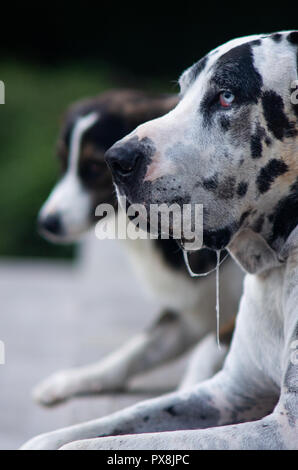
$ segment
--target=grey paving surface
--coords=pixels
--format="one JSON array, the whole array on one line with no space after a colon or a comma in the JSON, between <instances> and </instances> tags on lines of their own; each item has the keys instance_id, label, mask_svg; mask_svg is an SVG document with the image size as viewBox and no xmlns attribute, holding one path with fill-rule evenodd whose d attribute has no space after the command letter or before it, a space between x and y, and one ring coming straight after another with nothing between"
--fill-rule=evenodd
<instances>
[{"instance_id":1,"label":"grey paving surface","mask_svg":"<svg viewBox=\"0 0 298 470\"><path fill-rule=\"evenodd\" d=\"M127 393L80 398L51 409L42 409L31 400L31 390L39 381L58 369L91 362L107 354L148 324L158 312L157 306L145 297L141 287L135 279L121 246L115 241L98 241L92 237L84 247L79 263L72 264L40 261L25 262L10 260L0 260L0 339L6 343L6 364L0 367L0 449L14 449L36 434L74 423L101 416L140 400L174 387L184 366L183 361L146 375L133 381Z\"/></svg>"}]
</instances>

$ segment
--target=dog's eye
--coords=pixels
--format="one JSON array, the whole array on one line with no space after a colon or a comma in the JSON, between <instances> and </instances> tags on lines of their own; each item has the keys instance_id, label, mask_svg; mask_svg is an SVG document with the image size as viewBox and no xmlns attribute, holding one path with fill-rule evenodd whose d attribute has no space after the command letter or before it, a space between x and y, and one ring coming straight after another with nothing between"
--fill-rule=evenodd
<instances>
[{"instance_id":1,"label":"dog's eye","mask_svg":"<svg viewBox=\"0 0 298 470\"><path fill-rule=\"evenodd\" d=\"M235 99L235 97L232 92L231 92L227 90L221 92L219 97L220 105L225 108L230 108Z\"/></svg>"}]
</instances>

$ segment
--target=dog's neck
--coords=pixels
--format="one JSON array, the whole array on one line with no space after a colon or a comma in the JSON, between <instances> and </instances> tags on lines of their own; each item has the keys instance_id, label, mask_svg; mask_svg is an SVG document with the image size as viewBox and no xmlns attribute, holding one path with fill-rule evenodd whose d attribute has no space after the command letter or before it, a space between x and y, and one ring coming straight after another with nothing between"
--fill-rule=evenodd
<instances>
[{"instance_id":1,"label":"dog's neck","mask_svg":"<svg viewBox=\"0 0 298 470\"><path fill-rule=\"evenodd\" d=\"M251 274L258 274L265 271L282 265L286 260L292 250L298 247L298 215L289 210L288 204L293 204L292 210L295 203L298 208L298 191L291 193L294 201L290 201L286 198L280 201L278 215L272 220L271 224L272 230L258 233L252 227L247 227L239 230L233 238L228 247L229 252L232 256L245 271ZM276 237L278 224L281 224L278 235Z\"/></svg>"},{"instance_id":2,"label":"dog's neck","mask_svg":"<svg viewBox=\"0 0 298 470\"><path fill-rule=\"evenodd\" d=\"M271 154L267 155L268 161L278 154L283 156L279 157L286 166L287 170L278 178L273 172L264 183L269 184L269 188L257 197L252 207L248 207L246 220L233 238L228 247L232 255L247 272L257 273L269 268L280 265L286 259L286 252L289 248L289 240L293 240L293 233L297 233L298 219L298 136L294 140L282 142L278 141L275 147L271 149Z\"/></svg>"}]
</instances>

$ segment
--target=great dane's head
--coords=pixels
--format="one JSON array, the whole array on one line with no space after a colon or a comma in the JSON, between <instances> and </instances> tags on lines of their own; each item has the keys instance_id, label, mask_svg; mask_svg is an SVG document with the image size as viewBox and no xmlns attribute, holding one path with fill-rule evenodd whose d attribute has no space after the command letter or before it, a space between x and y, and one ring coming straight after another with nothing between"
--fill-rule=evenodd
<instances>
[{"instance_id":1,"label":"great dane's head","mask_svg":"<svg viewBox=\"0 0 298 470\"><path fill-rule=\"evenodd\" d=\"M128 201L149 204L153 203L204 204L204 245L212 249L223 249L243 228L261 236L272 250L277 250L298 222L298 110L297 75L298 31L264 35L252 36L233 40L212 51L183 73L180 79L181 98L176 108L166 115L140 126L132 133L114 145L107 154L107 160L112 170L119 193L128 197Z\"/></svg>"}]
</instances>

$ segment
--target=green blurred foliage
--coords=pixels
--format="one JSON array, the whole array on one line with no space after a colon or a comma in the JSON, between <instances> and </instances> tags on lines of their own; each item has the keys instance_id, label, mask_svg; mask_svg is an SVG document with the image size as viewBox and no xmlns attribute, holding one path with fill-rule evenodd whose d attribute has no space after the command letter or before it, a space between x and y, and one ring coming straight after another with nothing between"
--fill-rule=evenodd
<instances>
[{"instance_id":1,"label":"green blurred foliage","mask_svg":"<svg viewBox=\"0 0 298 470\"><path fill-rule=\"evenodd\" d=\"M121 73L111 70L105 65L95 67L90 64L68 64L57 67L47 67L29 63L23 64L6 61L0 64L0 80L4 81L6 89L6 104L0 106L0 207L1 219L0 242L0 256L68 257L73 255L73 247L56 246L45 241L36 233L36 217L39 209L49 193L58 176L58 163L55 157L55 146L61 118L67 106L76 100L97 94L109 88L134 84ZM139 86L158 91L162 91L158 82L147 79L147 83L137 81ZM163 84L169 84L173 92L173 87L166 79Z\"/></svg>"},{"instance_id":2,"label":"green blurred foliage","mask_svg":"<svg viewBox=\"0 0 298 470\"><path fill-rule=\"evenodd\" d=\"M73 65L53 69L34 65L23 65L12 63L1 63L1 76L6 88L6 104L0 106L0 209L1 216L0 256L72 256L73 247L59 247L46 242L36 233L36 216L41 205L47 196L58 175L58 166L55 156L55 147L60 119L66 107L75 100L96 94L111 86L108 71L103 68L99 71L91 68L80 68Z\"/></svg>"}]
</instances>

